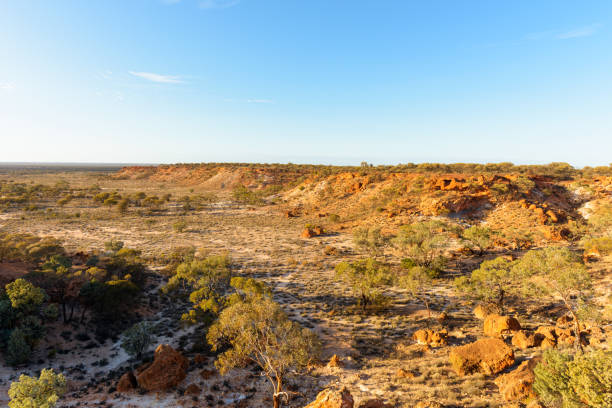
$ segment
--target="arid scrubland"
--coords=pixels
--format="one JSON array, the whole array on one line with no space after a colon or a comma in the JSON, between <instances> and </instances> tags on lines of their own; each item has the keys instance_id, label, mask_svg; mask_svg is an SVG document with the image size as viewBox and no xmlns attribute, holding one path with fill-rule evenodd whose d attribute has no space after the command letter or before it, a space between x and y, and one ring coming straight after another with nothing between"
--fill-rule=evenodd
<instances>
[{"instance_id":1,"label":"arid scrubland","mask_svg":"<svg viewBox=\"0 0 612 408\"><path fill-rule=\"evenodd\" d=\"M3 169L0 178L0 404L16 407L214 407L503 407L612 407L612 167L576 169L561 163L546 166L478 165L409 165L375 168L365 163L360 167L236 164L173 165L102 170Z\"/></svg>"}]
</instances>

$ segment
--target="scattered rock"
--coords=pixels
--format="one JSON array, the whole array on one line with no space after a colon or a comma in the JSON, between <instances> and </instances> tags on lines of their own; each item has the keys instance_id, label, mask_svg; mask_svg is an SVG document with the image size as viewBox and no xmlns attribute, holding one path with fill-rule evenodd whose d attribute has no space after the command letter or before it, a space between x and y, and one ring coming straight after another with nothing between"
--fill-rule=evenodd
<instances>
[{"instance_id":1,"label":"scattered rock","mask_svg":"<svg viewBox=\"0 0 612 408\"><path fill-rule=\"evenodd\" d=\"M330 359L330 360L327 365L328 368L339 368L343 366L343 365L339 358L335 353Z\"/></svg>"},{"instance_id":2,"label":"scattered rock","mask_svg":"<svg viewBox=\"0 0 612 408\"><path fill-rule=\"evenodd\" d=\"M413 334L413 338L419 344L427 345L437 347L447 345L448 341L448 332L444 329L438 332L436 332L430 329L422 329L417 331Z\"/></svg>"},{"instance_id":3,"label":"scattered rock","mask_svg":"<svg viewBox=\"0 0 612 408\"><path fill-rule=\"evenodd\" d=\"M284 214L286 218L290 218L299 217L299 210L297 209L292 209L284 212Z\"/></svg>"},{"instance_id":4,"label":"scattered rock","mask_svg":"<svg viewBox=\"0 0 612 408\"><path fill-rule=\"evenodd\" d=\"M311 238L315 236L313 231L311 229L307 228L306 228L302 231L301 236L303 238Z\"/></svg>"},{"instance_id":5,"label":"scattered rock","mask_svg":"<svg viewBox=\"0 0 612 408\"><path fill-rule=\"evenodd\" d=\"M559 327L568 327L574 324L573 318L571 315L567 314L558 318L556 322L556 326Z\"/></svg>"},{"instance_id":6,"label":"scattered rock","mask_svg":"<svg viewBox=\"0 0 612 408\"><path fill-rule=\"evenodd\" d=\"M552 348L556 347L557 341L556 328L553 326L541 326L536 329L535 335L542 339L540 342L540 347L543 349Z\"/></svg>"},{"instance_id":7,"label":"scattered rock","mask_svg":"<svg viewBox=\"0 0 612 408\"><path fill-rule=\"evenodd\" d=\"M148 391L156 391L165 390L176 386L186 377L186 373L188 362L186 358L167 344L163 344L158 346L155 352L153 363L140 372L137 377L137 381L140 387Z\"/></svg>"},{"instance_id":8,"label":"scattered rock","mask_svg":"<svg viewBox=\"0 0 612 408\"><path fill-rule=\"evenodd\" d=\"M520 330L521 328L520 324L517 319L509 316L502 316L495 314L490 314L485 318L484 323L484 333L486 336L500 338L505 334L507 334L511 332Z\"/></svg>"},{"instance_id":9,"label":"scattered rock","mask_svg":"<svg viewBox=\"0 0 612 408\"><path fill-rule=\"evenodd\" d=\"M583 257L584 262L586 263L599 261L601 258L601 254L598 248L596 247L592 247L590 248L584 252Z\"/></svg>"},{"instance_id":10,"label":"scattered rock","mask_svg":"<svg viewBox=\"0 0 612 408\"><path fill-rule=\"evenodd\" d=\"M455 372L459 375L464 375L476 372L484 373L489 375L498 373L514 364L514 354L511 348L506 345L501 339L487 338L462 346L454 347L450 353L449 358Z\"/></svg>"},{"instance_id":11,"label":"scattered rock","mask_svg":"<svg viewBox=\"0 0 612 408\"><path fill-rule=\"evenodd\" d=\"M358 408L393 408L394 406L389 404L385 404L383 400L377 399L371 399L361 403Z\"/></svg>"},{"instance_id":12,"label":"scattered rock","mask_svg":"<svg viewBox=\"0 0 612 408\"><path fill-rule=\"evenodd\" d=\"M543 338L541 335L531 332L524 330L520 330L516 332L512 338L512 345L518 348L523 350L527 348L539 346Z\"/></svg>"},{"instance_id":13,"label":"scattered rock","mask_svg":"<svg viewBox=\"0 0 612 408\"><path fill-rule=\"evenodd\" d=\"M116 386L116 391L122 393L132 391L138 388L137 380L132 371L129 371L121 376Z\"/></svg>"},{"instance_id":14,"label":"scattered rock","mask_svg":"<svg viewBox=\"0 0 612 408\"><path fill-rule=\"evenodd\" d=\"M401 378L405 378L412 379L416 376L415 375L412 371L402 368L401 368L396 371L396 377Z\"/></svg>"},{"instance_id":15,"label":"scattered rock","mask_svg":"<svg viewBox=\"0 0 612 408\"><path fill-rule=\"evenodd\" d=\"M319 226L308 226L303 229L301 236L303 238L310 238L323 235L325 232L323 228Z\"/></svg>"},{"instance_id":16,"label":"scattered rock","mask_svg":"<svg viewBox=\"0 0 612 408\"><path fill-rule=\"evenodd\" d=\"M415 406L415 408L443 408L443 405L440 403L436 401L419 401Z\"/></svg>"},{"instance_id":17,"label":"scattered rock","mask_svg":"<svg viewBox=\"0 0 612 408\"><path fill-rule=\"evenodd\" d=\"M187 386L185 390L185 394L190 395L198 395L201 393L201 389L197 385L192 383L188 386Z\"/></svg>"},{"instance_id":18,"label":"scattered rock","mask_svg":"<svg viewBox=\"0 0 612 408\"><path fill-rule=\"evenodd\" d=\"M317 395L316 400L304 407L305 408L354 408L354 401L352 396L349 391L344 387L341 391L330 389L326 389L322 391Z\"/></svg>"},{"instance_id":19,"label":"scattered rock","mask_svg":"<svg viewBox=\"0 0 612 408\"><path fill-rule=\"evenodd\" d=\"M498 387L501 394L506 401L524 400L535 396L532 386L534 381L534 375L533 370L540 360L539 358L532 358L531 360L525 361L512 371L506 374L501 375L495 379L495 383Z\"/></svg>"},{"instance_id":20,"label":"scattered rock","mask_svg":"<svg viewBox=\"0 0 612 408\"><path fill-rule=\"evenodd\" d=\"M543 349L555 348L557 344L555 340L551 340L550 338L545 338L541 341L540 345L541 349L545 350Z\"/></svg>"}]
</instances>

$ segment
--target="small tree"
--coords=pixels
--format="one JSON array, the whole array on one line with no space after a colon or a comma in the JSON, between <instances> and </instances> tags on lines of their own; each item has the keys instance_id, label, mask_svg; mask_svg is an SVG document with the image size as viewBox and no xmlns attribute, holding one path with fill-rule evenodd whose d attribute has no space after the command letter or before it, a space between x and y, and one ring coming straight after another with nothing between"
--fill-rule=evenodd
<instances>
[{"instance_id":1,"label":"small tree","mask_svg":"<svg viewBox=\"0 0 612 408\"><path fill-rule=\"evenodd\" d=\"M123 333L123 341L121 346L130 356L134 357L139 361L142 357L143 353L145 353L152 343L153 337L151 332L152 328L151 324L147 322L140 322L135 324Z\"/></svg>"},{"instance_id":2,"label":"small tree","mask_svg":"<svg viewBox=\"0 0 612 408\"><path fill-rule=\"evenodd\" d=\"M400 249L405 256L413 260L419 266L435 270L441 270L444 266L445 260L443 256L443 252L448 245L448 236L445 235L446 225L442 222L433 220L429 221L419 222L401 227L397 235L393 240L394 244Z\"/></svg>"},{"instance_id":3,"label":"small tree","mask_svg":"<svg viewBox=\"0 0 612 408\"><path fill-rule=\"evenodd\" d=\"M219 291L228 287L231 277L231 272L230 265L231 261L229 257L224 255L217 256L209 256L203 259L194 259L188 262L184 262L178 265L174 276L169 279L168 283L163 290L167 292L181 288L184 289L197 289L205 287L213 291Z\"/></svg>"},{"instance_id":4,"label":"small tree","mask_svg":"<svg viewBox=\"0 0 612 408\"><path fill-rule=\"evenodd\" d=\"M267 296L248 296L242 301L238 301L221 312L218 319L210 328L207 335L208 341L214 350L229 348L219 355L215 364L223 375L235 367L243 367L251 363L257 365L269 381L273 391L273 407L278 408L282 405L282 395L288 395L284 391L284 380L291 370L298 370L303 368L318 354L319 344L317 337L309 330L290 320L277 303Z\"/></svg>"},{"instance_id":5,"label":"small tree","mask_svg":"<svg viewBox=\"0 0 612 408\"><path fill-rule=\"evenodd\" d=\"M464 230L463 230L461 235L464 241L466 241L471 249L478 248L478 254L482 255L489 246L491 239L491 231L489 228L478 226L472 226Z\"/></svg>"},{"instance_id":6,"label":"small tree","mask_svg":"<svg viewBox=\"0 0 612 408\"><path fill-rule=\"evenodd\" d=\"M31 357L32 350L26 339L26 337L21 329L17 328L11 331L11 333L8 340L5 358L9 365L15 366L27 363Z\"/></svg>"},{"instance_id":7,"label":"small tree","mask_svg":"<svg viewBox=\"0 0 612 408\"><path fill-rule=\"evenodd\" d=\"M592 290L591 278L580 258L566 248L556 248L550 247L539 250L532 250L526 253L516 264L513 270L517 280L523 284L527 292L533 295L542 295L561 300L573 319L576 337L575 346L577 350L581 350L580 329L580 319L593 311L591 308L593 295Z\"/></svg>"},{"instance_id":8,"label":"small tree","mask_svg":"<svg viewBox=\"0 0 612 408\"><path fill-rule=\"evenodd\" d=\"M57 374L51 369L43 369L38 379L23 375L20 376L18 381L12 383L8 392L10 400L8 404L9 408L54 408L59 400L66 391L66 378L61 374Z\"/></svg>"},{"instance_id":9,"label":"small tree","mask_svg":"<svg viewBox=\"0 0 612 408\"><path fill-rule=\"evenodd\" d=\"M20 278L10 283L5 286L6 292L11 302L12 307L25 313L31 312L41 305L46 296L45 292L24 279Z\"/></svg>"},{"instance_id":10,"label":"small tree","mask_svg":"<svg viewBox=\"0 0 612 408\"><path fill-rule=\"evenodd\" d=\"M381 233L381 228L364 228L366 227L356 229L353 234L353 242L356 247L369 253L373 256L378 256L382 254L387 243L387 241Z\"/></svg>"},{"instance_id":11,"label":"small tree","mask_svg":"<svg viewBox=\"0 0 612 408\"><path fill-rule=\"evenodd\" d=\"M203 259L195 259L179 264L176 269L175 275L170 278L167 285L162 288L163 293L177 292L181 295L189 294L189 299L193 306L192 310L182 316L182 320L188 323L194 323L206 320L217 315L222 307L223 299L230 286L232 276L229 256L210 256Z\"/></svg>"},{"instance_id":12,"label":"small tree","mask_svg":"<svg viewBox=\"0 0 612 408\"><path fill-rule=\"evenodd\" d=\"M480 263L480 267L472 272L470 277L460 277L455 280L455 284L458 289L470 296L485 302L495 304L501 313L504 314L504 302L508 293L517 293L519 286L512 272L513 262L501 257L486 261Z\"/></svg>"},{"instance_id":13,"label":"small tree","mask_svg":"<svg viewBox=\"0 0 612 408\"><path fill-rule=\"evenodd\" d=\"M426 268L415 266L408 269L406 273L400 276L398 282L399 286L407 290L410 294L410 295L419 300L425 305L428 313L428 319L431 319L431 315L429 303L429 295L427 291L432 284L432 279Z\"/></svg>"},{"instance_id":14,"label":"small tree","mask_svg":"<svg viewBox=\"0 0 612 408\"><path fill-rule=\"evenodd\" d=\"M359 299L364 312L365 312L368 306L378 301L382 301L381 288L391 283L392 279L388 267L377 261L371 258L368 258L350 263L346 262L342 262L337 265L335 269L335 274L336 278L343 281L349 285L351 289Z\"/></svg>"},{"instance_id":15,"label":"small tree","mask_svg":"<svg viewBox=\"0 0 612 408\"><path fill-rule=\"evenodd\" d=\"M122 198L124 199L120 200L117 206L117 209L119 213L123 214L127 212L130 204L130 200L127 198Z\"/></svg>"}]
</instances>

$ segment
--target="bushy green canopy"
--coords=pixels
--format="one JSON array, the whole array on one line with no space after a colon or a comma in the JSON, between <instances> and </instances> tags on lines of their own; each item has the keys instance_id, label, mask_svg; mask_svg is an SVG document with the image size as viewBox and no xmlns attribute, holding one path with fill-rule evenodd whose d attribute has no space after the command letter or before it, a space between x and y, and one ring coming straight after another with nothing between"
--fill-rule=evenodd
<instances>
[{"instance_id":1,"label":"bushy green canopy","mask_svg":"<svg viewBox=\"0 0 612 408\"><path fill-rule=\"evenodd\" d=\"M52 408L56 406L60 397L66 392L66 378L61 374L57 374L51 369L43 369L38 379L24 375L20 376L18 381L11 384L8 394L10 399L9 408Z\"/></svg>"}]
</instances>

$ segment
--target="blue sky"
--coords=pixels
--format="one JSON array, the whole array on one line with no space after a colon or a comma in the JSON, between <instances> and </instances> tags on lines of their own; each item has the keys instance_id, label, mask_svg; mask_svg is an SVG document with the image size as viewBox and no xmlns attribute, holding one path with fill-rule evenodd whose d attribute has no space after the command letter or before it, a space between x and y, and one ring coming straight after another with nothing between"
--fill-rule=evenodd
<instances>
[{"instance_id":1,"label":"blue sky","mask_svg":"<svg viewBox=\"0 0 612 408\"><path fill-rule=\"evenodd\" d=\"M356 164L364 160L378 164L406 162L491 162L540 163L563 160L578 166L612 163L612 1L528 1L288 0L3 0L0 5L0 161L129 162L145 163L227 161Z\"/></svg>"}]
</instances>

